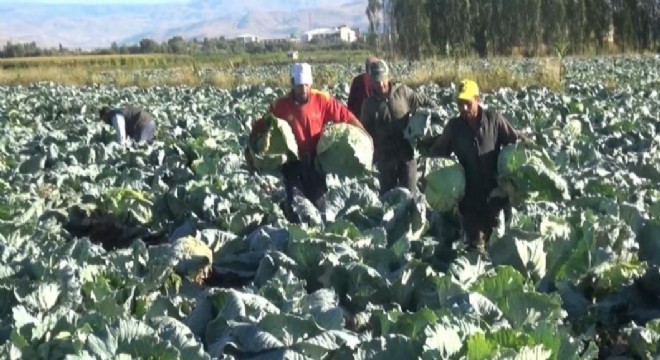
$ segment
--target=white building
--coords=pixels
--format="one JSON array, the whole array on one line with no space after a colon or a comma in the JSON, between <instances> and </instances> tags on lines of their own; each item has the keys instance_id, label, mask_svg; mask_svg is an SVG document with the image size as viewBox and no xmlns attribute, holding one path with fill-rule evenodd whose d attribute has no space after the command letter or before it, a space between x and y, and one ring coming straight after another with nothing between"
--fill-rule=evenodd
<instances>
[{"instance_id":1,"label":"white building","mask_svg":"<svg viewBox=\"0 0 660 360\"><path fill-rule=\"evenodd\" d=\"M357 35L358 37L357 31L347 26L343 25L337 28L340 34L340 39L345 42L351 43L357 41Z\"/></svg>"},{"instance_id":2,"label":"white building","mask_svg":"<svg viewBox=\"0 0 660 360\"><path fill-rule=\"evenodd\" d=\"M271 38L261 39L260 43L269 44L278 44L295 43L299 43L300 41L299 39L294 36L286 38Z\"/></svg>"},{"instance_id":3,"label":"white building","mask_svg":"<svg viewBox=\"0 0 660 360\"><path fill-rule=\"evenodd\" d=\"M318 39L318 41L333 42L342 42L351 43L357 40L357 32L349 27L342 24L341 26L333 28L320 28L311 30L303 33L300 40L304 43L308 43L315 39Z\"/></svg>"},{"instance_id":4,"label":"white building","mask_svg":"<svg viewBox=\"0 0 660 360\"><path fill-rule=\"evenodd\" d=\"M241 34L233 39L237 41L246 44L251 43L255 43L259 41L259 39L257 36L249 34Z\"/></svg>"}]
</instances>

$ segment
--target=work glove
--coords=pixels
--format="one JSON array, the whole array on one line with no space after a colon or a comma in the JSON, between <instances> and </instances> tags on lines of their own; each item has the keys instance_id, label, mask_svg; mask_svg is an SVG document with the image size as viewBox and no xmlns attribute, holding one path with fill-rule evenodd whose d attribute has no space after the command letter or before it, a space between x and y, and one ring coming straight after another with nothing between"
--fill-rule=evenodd
<instances>
[{"instance_id":1,"label":"work glove","mask_svg":"<svg viewBox=\"0 0 660 360\"><path fill-rule=\"evenodd\" d=\"M504 191L504 190L499 187L495 187L490 193L488 197L488 200L492 199L501 198L507 198L508 196Z\"/></svg>"}]
</instances>

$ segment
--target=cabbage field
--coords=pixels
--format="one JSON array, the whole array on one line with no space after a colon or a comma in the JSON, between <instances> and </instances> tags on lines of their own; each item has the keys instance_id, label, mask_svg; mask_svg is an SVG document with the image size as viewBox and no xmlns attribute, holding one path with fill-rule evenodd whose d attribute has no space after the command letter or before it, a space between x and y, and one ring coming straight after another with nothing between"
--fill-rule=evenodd
<instances>
[{"instance_id":1,"label":"cabbage field","mask_svg":"<svg viewBox=\"0 0 660 360\"><path fill-rule=\"evenodd\" d=\"M545 151L566 191L559 196L539 190L516 202L511 223L490 245L489 260L465 252L455 212L433 210L425 196L397 188L379 197L376 176L343 178L328 176L327 208L320 212L304 199L297 197L293 208L306 221L302 224L287 223L282 209L283 185L277 174L248 172L242 154L251 125L285 89L249 86L226 90L209 87L122 88L110 86L72 87L49 83L26 86L0 86L0 357L4 359L420 359L654 359L660 354L660 56L573 58L564 60L565 92L559 93L542 88L500 89L484 95L485 104L502 110L515 126L532 135L533 142ZM155 143L117 145L114 131L97 120L99 105L142 105L159 119ZM452 88L428 83L418 89L440 105L418 131L425 136L440 132L445 121L456 113ZM354 68L347 67L345 82L327 89L345 102ZM438 161L420 161L420 169L427 174ZM414 64L393 64L395 75ZM515 71L525 72L525 63L510 62ZM253 69L268 81L270 68Z\"/></svg>"}]
</instances>

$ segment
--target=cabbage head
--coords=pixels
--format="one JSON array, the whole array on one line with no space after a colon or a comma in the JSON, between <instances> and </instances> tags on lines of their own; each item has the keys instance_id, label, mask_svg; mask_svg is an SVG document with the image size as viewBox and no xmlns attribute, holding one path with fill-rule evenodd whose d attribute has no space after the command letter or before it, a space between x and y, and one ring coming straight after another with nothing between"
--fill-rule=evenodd
<instances>
[{"instance_id":1,"label":"cabbage head","mask_svg":"<svg viewBox=\"0 0 660 360\"><path fill-rule=\"evenodd\" d=\"M506 146L501 150L498 160L498 185L506 194L513 205L519 205L527 200L548 201L561 201L570 199L567 182L557 173L554 163L542 149L534 144L520 142Z\"/></svg>"},{"instance_id":2,"label":"cabbage head","mask_svg":"<svg viewBox=\"0 0 660 360\"><path fill-rule=\"evenodd\" d=\"M435 210L444 212L451 211L455 208L465 195L465 175L463 167L459 163L454 160L444 159L440 166L430 172L426 178L426 185L425 194L428 204Z\"/></svg>"},{"instance_id":3,"label":"cabbage head","mask_svg":"<svg viewBox=\"0 0 660 360\"><path fill-rule=\"evenodd\" d=\"M128 222L135 221L144 224L151 222L153 215L152 210L153 206L153 202L150 194L130 188L112 188L107 190L103 196L99 199L101 208L113 214L123 221Z\"/></svg>"},{"instance_id":4,"label":"cabbage head","mask_svg":"<svg viewBox=\"0 0 660 360\"><path fill-rule=\"evenodd\" d=\"M298 158L298 146L294 135L290 126L287 121L276 117L269 113L264 118L266 125L265 130L257 135L254 141L250 142L249 147L253 160L253 162L257 170L267 172L278 171L284 163Z\"/></svg>"},{"instance_id":5,"label":"cabbage head","mask_svg":"<svg viewBox=\"0 0 660 360\"><path fill-rule=\"evenodd\" d=\"M317 145L317 165L325 174L334 174L345 177L358 177L365 174L372 169L373 155L374 151L373 144L369 135L361 129L352 125L345 123L331 123L325 126L322 134Z\"/></svg>"},{"instance_id":6,"label":"cabbage head","mask_svg":"<svg viewBox=\"0 0 660 360\"><path fill-rule=\"evenodd\" d=\"M187 278L191 281L198 283L202 283L207 278L211 271L213 255L212 251L206 243L193 236L187 236L176 239L171 245L173 252L172 264L176 273Z\"/></svg>"}]
</instances>

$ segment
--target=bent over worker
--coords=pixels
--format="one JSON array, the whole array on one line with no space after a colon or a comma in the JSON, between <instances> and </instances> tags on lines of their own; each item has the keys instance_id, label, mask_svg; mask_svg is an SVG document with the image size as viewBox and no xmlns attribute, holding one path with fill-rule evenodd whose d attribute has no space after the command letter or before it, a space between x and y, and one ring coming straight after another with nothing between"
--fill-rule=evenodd
<instances>
[{"instance_id":1,"label":"bent over worker","mask_svg":"<svg viewBox=\"0 0 660 360\"><path fill-rule=\"evenodd\" d=\"M324 125L330 122L345 122L364 130L358 119L350 112L348 108L328 93L312 89L313 79L311 66L306 63L295 63L292 67L290 93L276 100L270 105L269 110L275 117L286 120L290 125L298 146L299 154L299 160L289 162L283 165L281 170L284 180L288 215L292 216L292 204L294 189L298 190L318 208L322 210L324 203L324 196L327 191L325 175L319 172L314 165L317 144L322 133ZM265 122L262 117L253 126L250 136L250 142L265 128ZM246 148L246 159L250 167L254 169L249 149Z\"/></svg>"},{"instance_id":2,"label":"bent over worker","mask_svg":"<svg viewBox=\"0 0 660 360\"><path fill-rule=\"evenodd\" d=\"M371 66L370 75L373 83L374 93L366 99L361 112L360 120L373 139L374 143L374 162L379 172L380 193L382 194L396 187L404 187L413 192L417 192L417 162L414 156L414 150L410 142L404 138L404 131L408 125L410 117L421 106L436 107L435 103L426 97L421 95L405 85L390 80L389 73L389 67L384 60L379 60Z\"/></svg>"},{"instance_id":3,"label":"bent over worker","mask_svg":"<svg viewBox=\"0 0 660 360\"><path fill-rule=\"evenodd\" d=\"M497 223L500 211L511 209L507 198L489 196L497 186L497 160L502 147L517 141L522 137L501 113L485 109L481 106L479 87L474 81L464 79L459 86L457 98L457 102L460 115L449 120L442 133L433 143L429 150L429 157L449 157L452 153L456 155L465 172L466 187L464 197L459 204L459 211L462 225L470 250L486 255L485 247Z\"/></svg>"},{"instance_id":4,"label":"bent over worker","mask_svg":"<svg viewBox=\"0 0 660 360\"><path fill-rule=\"evenodd\" d=\"M128 136L137 142L151 142L155 136L156 123L153 115L144 110L134 106L126 106L119 108L112 108L108 106L103 106L99 112L100 119L107 124L113 126L117 133L117 142L123 144Z\"/></svg>"}]
</instances>

